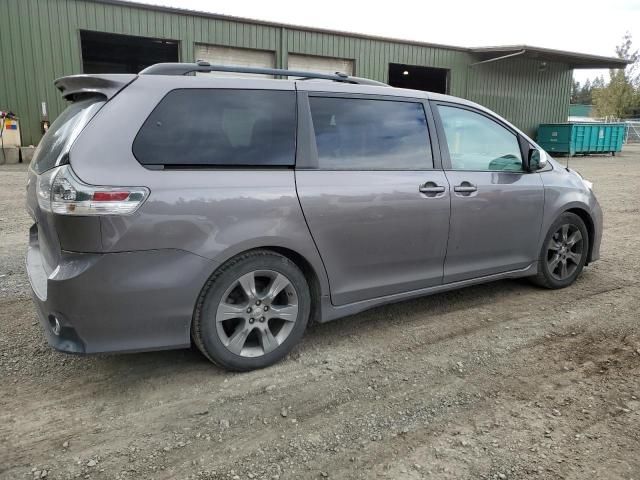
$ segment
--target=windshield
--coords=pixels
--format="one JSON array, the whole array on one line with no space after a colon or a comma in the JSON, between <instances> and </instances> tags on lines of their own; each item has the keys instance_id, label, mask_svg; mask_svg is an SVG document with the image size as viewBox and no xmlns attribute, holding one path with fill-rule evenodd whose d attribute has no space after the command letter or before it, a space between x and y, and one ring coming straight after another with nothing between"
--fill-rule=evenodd
<instances>
[{"instance_id":1,"label":"windshield","mask_svg":"<svg viewBox=\"0 0 640 480\"><path fill-rule=\"evenodd\" d=\"M61 164L62 159L72 142L105 102L103 96L94 96L78 101L74 102L66 108L51 125L47 132L41 140L34 154L31 165L31 167L38 175Z\"/></svg>"}]
</instances>

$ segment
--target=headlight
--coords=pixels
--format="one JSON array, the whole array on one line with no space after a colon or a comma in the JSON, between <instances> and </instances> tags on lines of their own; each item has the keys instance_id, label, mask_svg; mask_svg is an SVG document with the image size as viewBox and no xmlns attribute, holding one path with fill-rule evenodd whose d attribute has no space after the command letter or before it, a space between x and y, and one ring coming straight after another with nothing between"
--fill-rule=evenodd
<instances>
[{"instance_id":1,"label":"headlight","mask_svg":"<svg viewBox=\"0 0 640 480\"><path fill-rule=\"evenodd\" d=\"M574 170L574 172L578 175L581 180L583 184L587 189L592 190L593 186L593 183L590 181L585 179L580 172Z\"/></svg>"}]
</instances>

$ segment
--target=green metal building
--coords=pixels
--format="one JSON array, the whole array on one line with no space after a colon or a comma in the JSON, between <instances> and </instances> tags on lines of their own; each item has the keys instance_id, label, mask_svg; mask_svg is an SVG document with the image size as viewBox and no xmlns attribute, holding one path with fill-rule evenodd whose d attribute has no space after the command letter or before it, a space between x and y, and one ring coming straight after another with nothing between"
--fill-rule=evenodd
<instances>
[{"instance_id":1,"label":"green metal building","mask_svg":"<svg viewBox=\"0 0 640 480\"><path fill-rule=\"evenodd\" d=\"M201 58L217 64L246 65L349 73L382 81L396 86L440 92L467 98L491 108L532 135L539 124L566 121L573 68L623 68L627 63L620 59L524 46L511 46L480 48L462 48L302 27L112 0L0 0L0 109L14 112L20 119L23 145L36 144L40 139L43 120L52 121L66 105L52 84L55 78L71 74L110 72L136 72L148 65L162 61L193 61Z\"/></svg>"}]
</instances>

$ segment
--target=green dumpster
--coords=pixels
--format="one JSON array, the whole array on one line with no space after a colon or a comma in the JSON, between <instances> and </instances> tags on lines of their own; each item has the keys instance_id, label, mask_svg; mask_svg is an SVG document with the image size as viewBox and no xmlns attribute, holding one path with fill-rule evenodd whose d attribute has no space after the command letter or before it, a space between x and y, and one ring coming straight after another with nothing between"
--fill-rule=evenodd
<instances>
[{"instance_id":1,"label":"green dumpster","mask_svg":"<svg viewBox=\"0 0 640 480\"><path fill-rule=\"evenodd\" d=\"M625 123L559 123L557 124L541 124L538 129L537 141L542 148L549 152L556 153L563 153L572 156L576 154L603 153L614 153L621 151L625 132Z\"/></svg>"}]
</instances>

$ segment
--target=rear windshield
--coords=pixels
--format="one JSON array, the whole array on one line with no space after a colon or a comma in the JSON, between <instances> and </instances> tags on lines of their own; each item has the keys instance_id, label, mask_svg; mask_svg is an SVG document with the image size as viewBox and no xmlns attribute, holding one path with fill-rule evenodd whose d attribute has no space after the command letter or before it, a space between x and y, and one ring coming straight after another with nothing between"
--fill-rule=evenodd
<instances>
[{"instance_id":1,"label":"rear windshield","mask_svg":"<svg viewBox=\"0 0 640 480\"><path fill-rule=\"evenodd\" d=\"M133 154L142 165L184 166L289 166L294 165L296 114L295 93L290 91L205 89L177 89L168 93L145 121L133 144Z\"/></svg>"},{"instance_id":2,"label":"rear windshield","mask_svg":"<svg viewBox=\"0 0 640 480\"><path fill-rule=\"evenodd\" d=\"M100 96L93 96L72 103L57 117L41 140L32 159L31 167L38 174L42 173L61 164L62 159L68 148L79 133L100 108L104 103L104 97Z\"/></svg>"}]
</instances>

